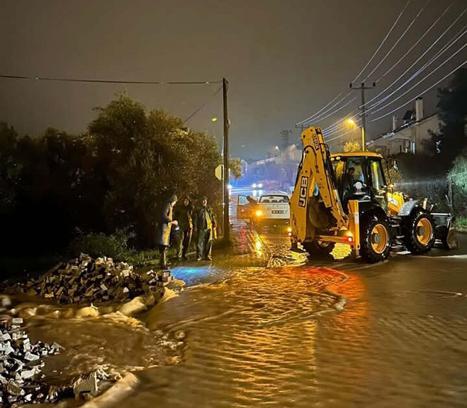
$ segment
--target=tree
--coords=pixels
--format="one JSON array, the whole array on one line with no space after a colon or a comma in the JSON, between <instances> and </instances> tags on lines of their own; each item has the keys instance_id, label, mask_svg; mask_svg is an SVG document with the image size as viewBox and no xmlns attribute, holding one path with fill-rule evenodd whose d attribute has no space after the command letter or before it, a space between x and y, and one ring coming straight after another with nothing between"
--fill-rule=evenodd
<instances>
[{"instance_id":1,"label":"tree","mask_svg":"<svg viewBox=\"0 0 467 408\"><path fill-rule=\"evenodd\" d=\"M356 141L346 141L343 147L343 151L346 152L350 152L361 151L361 144Z\"/></svg>"},{"instance_id":2,"label":"tree","mask_svg":"<svg viewBox=\"0 0 467 408\"><path fill-rule=\"evenodd\" d=\"M17 148L18 136L15 130L4 122L0 122L0 214L8 214L16 203L17 189L20 178L21 167L17 160Z\"/></svg>"},{"instance_id":3,"label":"tree","mask_svg":"<svg viewBox=\"0 0 467 408\"><path fill-rule=\"evenodd\" d=\"M467 69L460 69L454 76L448 87L438 91L439 100L438 104L439 114L441 120L441 124L439 133L433 135L432 142L432 151L438 156L437 160L441 163L443 171L447 171L457 154L467 146L466 124L467 120Z\"/></svg>"},{"instance_id":4,"label":"tree","mask_svg":"<svg viewBox=\"0 0 467 408\"><path fill-rule=\"evenodd\" d=\"M455 159L452 167L449 172L448 176L451 180L453 185L453 195L454 193L453 202L456 215L463 217L467 217L467 149L463 149L465 150Z\"/></svg>"},{"instance_id":5,"label":"tree","mask_svg":"<svg viewBox=\"0 0 467 408\"><path fill-rule=\"evenodd\" d=\"M104 177L107 188L104 201L104 210L108 233L120 228L130 228L135 231L138 245L149 246L154 241L156 224L163 204L172 193L185 194L195 197L206 194L212 203L217 203L221 184L214 178L214 169L221 160L215 140L203 133L183 129L183 121L160 110L155 110L147 113L142 105L122 95L107 106L98 110L99 115L89 126L90 135L95 139L97 145L99 170Z\"/></svg>"},{"instance_id":6,"label":"tree","mask_svg":"<svg viewBox=\"0 0 467 408\"><path fill-rule=\"evenodd\" d=\"M233 178L238 179L242 177L242 169L241 160L239 159L231 159L230 158L229 163L230 176L235 177Z\"/></svg>"}]
</instances>

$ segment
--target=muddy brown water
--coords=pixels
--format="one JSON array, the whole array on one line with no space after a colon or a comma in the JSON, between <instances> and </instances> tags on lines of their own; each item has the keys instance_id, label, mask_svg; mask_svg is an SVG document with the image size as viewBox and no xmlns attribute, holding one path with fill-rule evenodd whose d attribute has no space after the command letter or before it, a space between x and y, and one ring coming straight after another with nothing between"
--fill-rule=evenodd
<instances>
[{"instance_id":1,"label":"muddy brown water","mask_svg":"<svg viewBox=\"0 0 467 408\"><path fill-rule=\"evenodd\" d=\"M456 252L454 258L442 251L434 251L431 256L419 257L396 255L388 262L376 265L338 261L331 264L322 260L313 260L298 267L299 261L288 253L286 239L280 236L264 234L259 245L252 238L250 244L257 248L262 259L266 247L272 248L277 260L271 267L229 265L228 259L222 259L216 264L193 264L174 268L175 275L188 281L192 286L179 296L158 306L145 315L142 322L113 315L89 320L70 319L65 321L47 317L28 322L32 337L63 343L67 348L63 356L49 358L46 375L56 379L90 368L97 362L136 371L140 382L135 392L120 403L121 407L283 407L374 406L378 407L409 406L466 406L467 396L467 260L463 252ZM173 334L181 329L188 335L181 346L174 347ZM343 295L348 301L343 310L341 299L335 293Z\"/></svg>"}]
</instances>

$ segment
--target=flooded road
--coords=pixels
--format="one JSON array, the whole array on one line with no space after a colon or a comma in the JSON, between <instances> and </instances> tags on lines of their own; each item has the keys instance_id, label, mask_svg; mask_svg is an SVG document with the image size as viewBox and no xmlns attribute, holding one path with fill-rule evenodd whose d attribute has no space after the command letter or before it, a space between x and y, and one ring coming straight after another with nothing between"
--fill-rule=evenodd
<instances>
[{"instance_id":1,"label":"flooded road","mask_svg":"<svg viewBox=\"0 0 467 408\"><path fill-rule=\"evenodd\" d=\"M114 312L84 319L66 318L67 306L23 304L16 311L25 318L32 339L62 344L66 349L59 355L48 358L43 371L50 382L60 384L82 373L101 367L119 372L133 371L140 380L136 390L115 406L138 408L161 407L334 407L363 406L390 407L397 406L423 407L467 406L467 258L465 250L450 251L433 250L429 256L392 255L387 262L371 265L356 260L328 261L290 252L287 236L279 231L267 230L260 235L239 222L233 230L234 246L232 252L216 251L214 263L194 262L176 266L171 270L174 276L185 281L188 287L180 295L162 303L135 319ZM465 234L460 245L467 247ZM34 318L26 318L31 311L35 314Z\"/></svg>"},{"instance_id":2,"label":"flooded road","mask_svg":"<svg viewBox=\"0 0 467 408\"><path fill-rule=\"evenodd\" d=\"M334 406L465 406L467 399L467 296L467 260L463 254L446 258L447 252L435 251L431 257L393 256L389 262L372 266L356 262L340 262L328 263L318 260L308 260L304 264L287 250L288 242L284 236L266 233L259 237L253 234L250 245L260 247L254 243L261 240L261 254L245 255L255 263L258 257L262 258L266 247L276 254L276 262L268 267L229 267L222 258L217 266L199 265L175 268L173 274L184 277L190 276L194 285L179 297L157 308L147 316L148 329L168 331L183 329L188 333L181 363L172 367L160 367L143 371L139 375L141 382L138 391L123 402L121 406L144 407L239 407L264 406L287 407ZM215 282L216 273L222 278Z\"/></svg>"}]
</instances>

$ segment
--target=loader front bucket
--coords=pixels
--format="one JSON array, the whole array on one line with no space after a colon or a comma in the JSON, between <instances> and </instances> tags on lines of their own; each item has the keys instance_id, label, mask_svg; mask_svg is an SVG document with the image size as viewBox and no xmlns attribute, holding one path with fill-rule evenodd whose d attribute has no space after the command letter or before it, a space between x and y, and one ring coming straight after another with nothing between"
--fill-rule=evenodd
<instances>
[{"instance_id":1,"label":"loader front bucket","mask_svg":"<svg viewBox=\"0 0 467 408\"><path fill-rule=\"evenodd\" d=\"M435 233L436 243L440 245L442 248L450 250L457 249L459 245L456 232L453 228L452 224L453 216L449 213L432 213L435 223Z\"/></svg>"}]
</instances>

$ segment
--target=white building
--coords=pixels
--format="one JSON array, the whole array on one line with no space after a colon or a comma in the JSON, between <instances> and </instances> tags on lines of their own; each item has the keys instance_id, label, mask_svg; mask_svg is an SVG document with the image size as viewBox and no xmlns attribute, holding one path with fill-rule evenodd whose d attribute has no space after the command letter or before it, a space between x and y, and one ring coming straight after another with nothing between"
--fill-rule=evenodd
<instances>
[{"instance_id":1,"label":"white building","mask_svg":"<svg viewBox=\"0 0 467 408\"><path fill-rule=\"evenodd\" d=\"M392 131L368 142L367 146L369 150L378 150L386 156L401 153L414 153L424 151L425 141L430 141L432 137L432 133L438 132L440 127L440 120L437 113L428 116L424 116L423 102L423 98L417 98L415 102L415 110L411 110L407 111L403 118L403 124L399 125L395 116L393 118L393 122Z\"/></svg>"}]
</instances>

